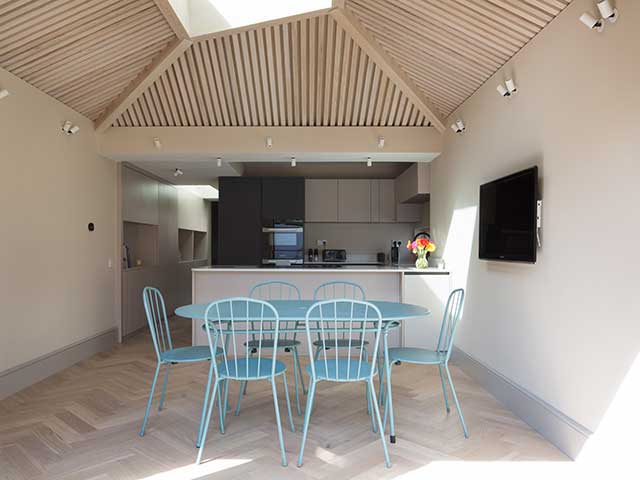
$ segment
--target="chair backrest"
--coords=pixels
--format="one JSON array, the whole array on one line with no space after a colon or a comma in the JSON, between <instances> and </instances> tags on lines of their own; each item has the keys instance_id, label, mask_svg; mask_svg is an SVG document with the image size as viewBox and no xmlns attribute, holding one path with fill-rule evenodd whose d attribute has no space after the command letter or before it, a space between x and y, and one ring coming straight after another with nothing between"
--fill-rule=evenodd
<instances>
[{"instance_id":1,"label":"chair backrest","mask_svg":"<svg viewBox=\"0 0 640 480\"><path fill-rule=\"evenodd\" d=\"M275 280L256 284L251 289L249 295L250 298L267 301L276 300L301 300L301 293L297 286L288 282ZM281 323L281 328L287 330L293 330L302 323L298 321L286 321ZM280 335L280 339L291 339L295 340L297 333L290 331ZM267 338L273 339L273 334L268 334Z\"/></svg>"},{"instance_id":2,"label":"chair backrest","mask_svg":"<svg viewBox=\"0 0 640 480\"><path fill-rule=\"evenodd\" d=\"M249 359L251 355L252 348L247 345L250 340L256 339L258 343L256 347L258 371L260 371L261 363L271 361L271 374L275 372L279 324L279 315L273 306L265 301L241 297L215 301L209 304L205 311L205 329L213 359L218 349L222 350L221 360L217 365L214 361L214 368L216 376L228 377L233 378L233 372L249 377ZM274 346L271 360L262 358L262 345L265 339L270 338L273 332ZM238 361L243 358L247 359L244 363L245 373L241 369L242 365Z\"/></svg>"},{"instance_id":3,"label":"chair backrest","mask_svg":"<svg viewBox=\"0 0 640 480\"><path fill-rule=\"evenodd\" d=\"M364 289L359 285L353 282L347 281L332 281L321 284L314 290L313 299L317 301L336 299L349 299L362 301L366 300Z\"/></svg>"},{"instance_id":4,"label":"chair backrest","mask_svg":"<svg viewBox=\"0 0 640 480\"><path fill-rule=\"evenodd\" d=\"M372 333L374 337L372 352L371 365L376 365L382 322L382 314L376 306L369 302L346 299L337 299L317 302L310 307L306 314L305 322L309 352L313 348L312 336L316 335L311 329L317 329L317 336L321 342L321 354L317 361L324 365L326 373L332 372L335 376L334 380L347 380L360 378L361 370L367 358L362 348L358 349L358 355L355 359L351 357L352 347L358 345L358 341L367 333ZM335 360L337 365L339 359L346 359L346 370L342 372L339 379L339 368L331 369L329 363ZM346 348L338 348L338 339L348 338L348 344ZM313 360L311 364L312 375L315 379L316 373ZM374 368L370 368L370 377L373 378Z\"/></svg>"},{"instance_id":5,"label":"chair backrest","mask_svg":"<svg viewBox=\"0 0 640 480\"><path fill-rule=\"evenodd\" d=\"M463 289L457 289L452 291L448 298L443 316L437 347L438 352L446 354L447 361L451 355L456 327L461 317L463 306L465 293Z\"/></svg>"},{"instance_id":6,"label":"chair backrest","mask_svg":"<svg viewBox=\"0 0 640 480\"><path fill-rule=\"evenodd\" d=\"M164 300L160 291L156 288L147 286L143 290L143 301L145 313L147 318L155 350L159 361L163 352L172 349L172 344Z\"/></svg>"}]
</instances>

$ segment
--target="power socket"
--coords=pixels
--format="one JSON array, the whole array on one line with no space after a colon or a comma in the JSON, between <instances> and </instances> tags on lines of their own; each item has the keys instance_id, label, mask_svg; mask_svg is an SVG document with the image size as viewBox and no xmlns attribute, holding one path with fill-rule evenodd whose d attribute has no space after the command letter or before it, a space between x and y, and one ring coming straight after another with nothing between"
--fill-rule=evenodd
<instances>
[{"instance_id":1,"label":"power socket","mask_svg":"<svg viewBox=\"0 0 640 480\"><path fill-rule=\"evenodd\" d=\"M320 247L326 247L327 245L327 240L317 240L316 243L317 246Z\"/></svg>"}]
</instances>

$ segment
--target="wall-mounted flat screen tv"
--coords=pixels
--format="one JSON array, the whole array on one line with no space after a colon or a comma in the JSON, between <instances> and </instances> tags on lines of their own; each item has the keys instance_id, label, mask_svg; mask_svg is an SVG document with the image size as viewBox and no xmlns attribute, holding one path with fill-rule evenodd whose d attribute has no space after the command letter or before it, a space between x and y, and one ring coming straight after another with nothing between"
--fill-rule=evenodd
<instances>
[{"instance_id":1,"label":"wall-mounted flat screen tv","mask_svg":"<svg viewBox=\"0 0 640 480\"><path fill-rule=\"evenodd\" d=\"M538 167L533 167L528 169L485 184L480 186L479 229L479 259L535 263L537 256L537 203Z\"/></svg>"}]
</instances>

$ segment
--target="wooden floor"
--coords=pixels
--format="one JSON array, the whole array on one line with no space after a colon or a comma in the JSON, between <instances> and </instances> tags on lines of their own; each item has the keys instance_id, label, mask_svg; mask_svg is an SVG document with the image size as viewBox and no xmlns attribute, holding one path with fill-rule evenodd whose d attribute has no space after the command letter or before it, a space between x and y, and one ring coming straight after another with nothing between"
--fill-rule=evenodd
<instances>
[{"instance_id":1,"label":"wooden floor","mask_svg":"<svg viewBox=\"0 0 640 480\"><path fill-rule=\"evenodd\" d=\"M398 442L389 446L393 468L385 469L378 436L372 433L364 402L364 385L320 384L317 394L317 406L312 417L303 468L296 468L295 461L299 447L302 418L294 415L297 433L284 429L289 468L281 468L271 391L267 383L251 383L240 417L228 414L226 434L220 435L216 424L211 429L205 452L207 462L198 467L192 465L196 456L194 442L208 366L204 364L172 367L165 409L160 413L153 409L145 438L138 436L155 364L155 358L149 336L145 333L134 336L108 353L95 356L0 402L0 479L125 479L138 480L226 478L295 478L299 479L394 478L430 464L457 461L563 461L568 459L456 368L452 372L471 436L465 441L455 411L447 415L444 408L437 369L406 365L394 368L394 396ZM172 323L175 344L187 345L190 340L190 322L177 319ZM232 385L229 403L234 406L238 388ZM290 387L294 381L289 367Z\"/></svg>"}]
</instances>

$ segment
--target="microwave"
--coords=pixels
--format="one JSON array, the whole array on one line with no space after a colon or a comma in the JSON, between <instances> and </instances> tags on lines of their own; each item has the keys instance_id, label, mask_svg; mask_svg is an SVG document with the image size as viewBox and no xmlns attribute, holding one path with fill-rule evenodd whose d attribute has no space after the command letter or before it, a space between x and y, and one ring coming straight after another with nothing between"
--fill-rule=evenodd
<instances>
[{"instance_id":1,"label":"microwave","mask_svg":"<svg viewBox=\"0 0 640 480\"><path fill-rule=\"evenodd\" d=\"M295 222L282 222L278 223L274 222L271 226L262 227L263 249L262 263L266 265L275 265L279 266L283 265L302 264L304 259L304 230L302 224Z\"/></svg>"}]
</instances>

